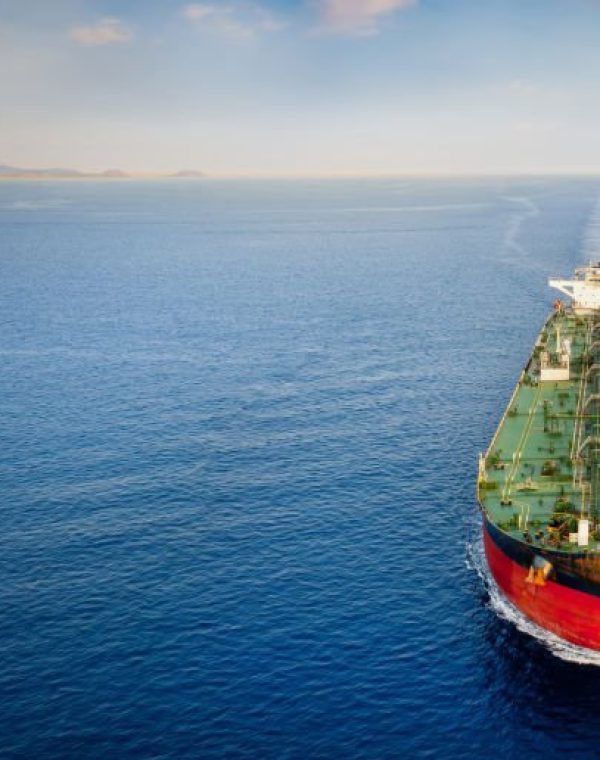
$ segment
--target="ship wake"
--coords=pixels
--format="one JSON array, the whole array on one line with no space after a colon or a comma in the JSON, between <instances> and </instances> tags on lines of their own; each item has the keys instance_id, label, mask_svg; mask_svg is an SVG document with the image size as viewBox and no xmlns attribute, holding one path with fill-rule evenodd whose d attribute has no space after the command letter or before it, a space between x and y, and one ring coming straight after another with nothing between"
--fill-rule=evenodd
<instances>
[{"instance_id":1,"label":"ship wake","mask_svg":"<svg viewBox=\"0 0 600 760\"><path fill-rule=\"evenodd\" d=\"M592 212L584 235L583 244L583 248L584 260L595 261L600 258L600 199L599 197Z\"/></svg>"},{"instance_id":2,"label":"ship wake","mask_svg":"<svg viewBox=\"0 0 600 760\"><path fill-rule=\"evenodd\" d=\"M567 642L536 624L519 611L502 593L495 582L489 570L485 556L482 537L467 543L466 563L468 568L476 572L483 584L488 596L488 606L498 617L511 623L520 631L533 637L555 656L563 660L583 665L600 666L600 653L589 649L583 648Z\"/></svg>"}]
</instances>

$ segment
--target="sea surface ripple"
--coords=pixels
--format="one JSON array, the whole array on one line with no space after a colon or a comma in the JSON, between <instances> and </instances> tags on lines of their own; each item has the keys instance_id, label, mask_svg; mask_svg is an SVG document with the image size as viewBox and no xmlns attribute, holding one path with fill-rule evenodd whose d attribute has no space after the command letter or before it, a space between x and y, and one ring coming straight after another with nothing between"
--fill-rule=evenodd
<instances>
[{"instance_id":1,"label":"sea surface ripple","mask_svg":"<svg viewBox=\"0 0 600 760\"><path fill-rule=\"evenodd\" d=\"M0 476L1 488L0 756L10 758L366 758L597 757L600 669L539 636L505 608L485 573L474 487L478 451L485 449L552 301L546 276L567 274L597 247L599 179L508 179L449 180L4 182L0 184Z\"/></svg>"}]
</instances>

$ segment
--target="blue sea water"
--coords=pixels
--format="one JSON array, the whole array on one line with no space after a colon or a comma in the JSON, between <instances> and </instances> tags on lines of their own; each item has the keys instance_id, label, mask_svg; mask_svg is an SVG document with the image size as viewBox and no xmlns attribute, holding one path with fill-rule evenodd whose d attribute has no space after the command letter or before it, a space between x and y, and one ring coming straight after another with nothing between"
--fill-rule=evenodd
<instances>
[{"instance_id":1,"label":"blue sea water","mask_svg":"<svg viewBox=\"0 0 600 760\"><path fill-rule=\"evenodd\" d=\"M474 488L478 452L485 449L552 301L546 275L568 273L592 251L600 179L493 179L456 180L68 182L0 183L0 564L0 756L12 758L440 758L598 756L600 668L577 656L566 658L507 619L484 580Z\"/></svg>"}]
</instances>

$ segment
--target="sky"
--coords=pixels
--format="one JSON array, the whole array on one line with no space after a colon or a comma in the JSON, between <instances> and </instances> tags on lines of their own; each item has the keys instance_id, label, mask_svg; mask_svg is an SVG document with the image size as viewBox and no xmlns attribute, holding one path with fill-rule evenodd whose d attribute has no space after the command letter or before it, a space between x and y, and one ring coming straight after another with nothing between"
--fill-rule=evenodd
<instances>
[{"instance_id":1,"label":"sky","mask_svg":"<svg viewBox=\"0 0 600 760\"><path fill-rule=\"evenodd\" d=\"M0 0L0 164L28 167L67 167L90 171L118 168L133 172L165 172L196 168L214 176L289 176L526 173L600 173L600 0L205 0Z\"/></svg>"}]
</instances>

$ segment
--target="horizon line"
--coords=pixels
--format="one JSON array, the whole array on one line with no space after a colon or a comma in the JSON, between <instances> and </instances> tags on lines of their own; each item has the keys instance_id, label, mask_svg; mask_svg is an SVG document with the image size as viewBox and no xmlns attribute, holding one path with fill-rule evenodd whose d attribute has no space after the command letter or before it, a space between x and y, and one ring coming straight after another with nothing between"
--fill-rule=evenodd
<instances>
[{"instance_id":1,"label":"horizon line","mask_svg":"<svg viewBox=\"0 0 600 760\"><path fill-rule=\"evenodd\" d=\"M0 175L0 181L100 181L123 182L134 180L154 181L159 180L192 180L196 181L219 180L265 180L278 179L282 180L311 179L376 179L463 178L467 179L517 177L527 178L546 177L600 178L600 168L593 170L569 169L547 170L536 169L439 171L357 172L353 171L341 172L227 172L206 173L199 171L197 176L185 176L176 172L142 171L126 171L120 176L105 174L101 171L65 170L74 172L69 175L51 175L42 173L53 171L56 167L17 170L23 173Z\"/></svg>"}]
</instances>

